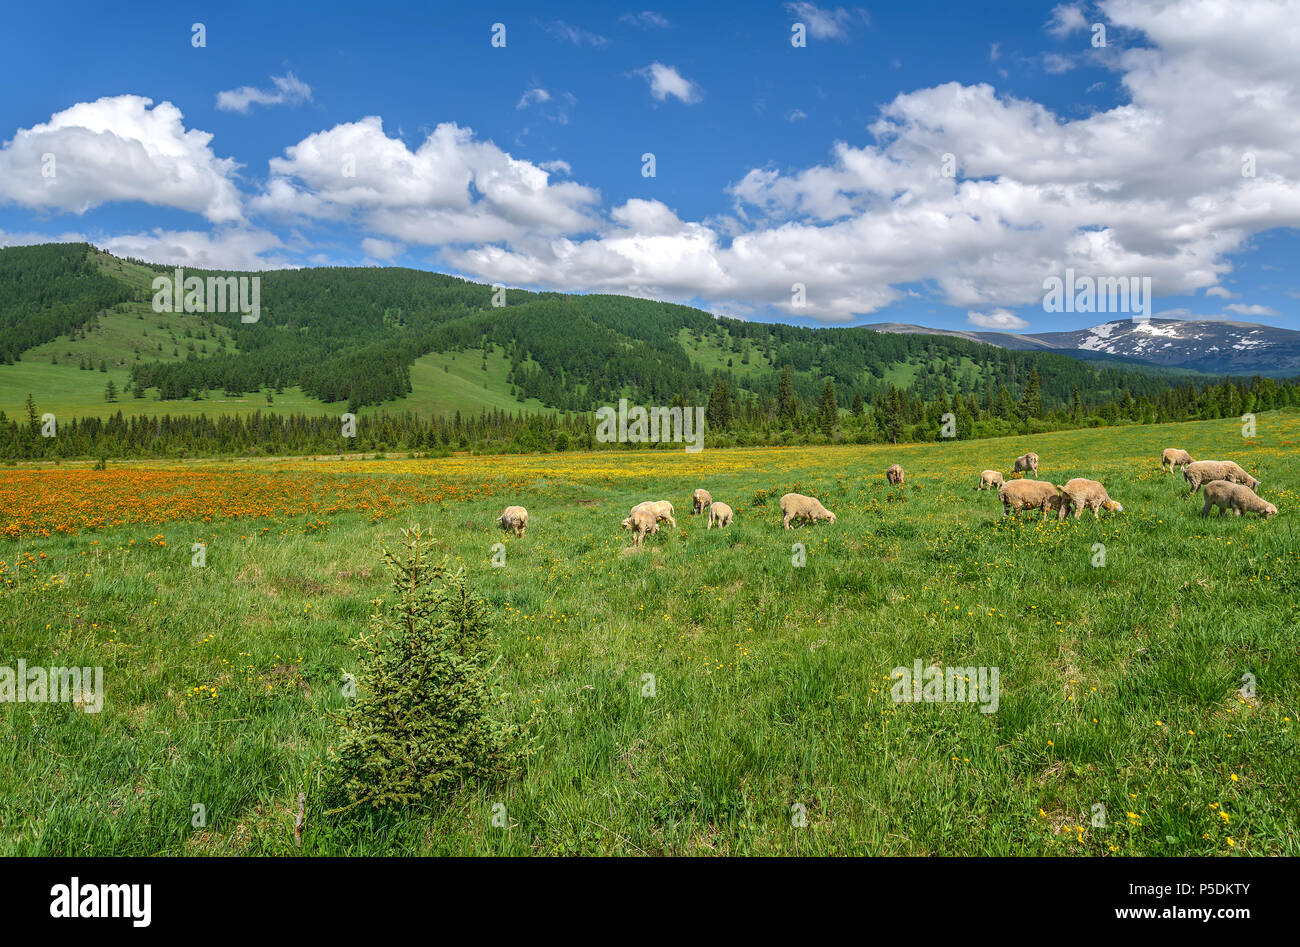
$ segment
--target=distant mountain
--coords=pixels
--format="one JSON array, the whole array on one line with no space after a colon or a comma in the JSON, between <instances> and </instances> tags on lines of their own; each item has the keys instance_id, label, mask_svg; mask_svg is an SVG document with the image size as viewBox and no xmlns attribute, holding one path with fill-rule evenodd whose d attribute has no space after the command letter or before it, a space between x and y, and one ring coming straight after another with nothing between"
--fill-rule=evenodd
<instances>
[{"instance_id":1,"label":"distant mountain","mask_svg":"<svg viewBox=\"0 0 1300 947\"><path fill-rule=\"evenodd\" d=\"M954 336L1014 350L1048 350L1081 359L1116 359L1213 374L1251 375L1256 374L1281 377L1300 375L1300 331L1253 323L1203 320L1152 319L1145 322L1119 320L1076 331L1026 334L935 329L900 323L877 323L863 328L892 333Z\"/></svg>"}]
</instances>

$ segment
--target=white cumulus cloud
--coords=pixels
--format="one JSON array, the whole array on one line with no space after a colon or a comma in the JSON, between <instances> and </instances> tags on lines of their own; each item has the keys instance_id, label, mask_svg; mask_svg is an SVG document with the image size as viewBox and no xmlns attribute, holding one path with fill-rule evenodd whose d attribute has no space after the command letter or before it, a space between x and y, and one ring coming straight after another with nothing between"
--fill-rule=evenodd
<instances>
[{"instance_id":1,"label":"white cumulus cloud","mask_svg":"<svg viewBox=\"0 0 1300 947\"><path fill-rule=\"evenodd\" d=\"M238 165L231 158L218 158L210 146L211 133L185 128L181 111L169 101L153 106L153 100L129 94L76 104L51 116L50 121L20 130L0 150L0 198L33 208L45 208L80 214L108 202L135 201L194 212L216 224L241 220L241 197L233 181Z\"/></svg>"},{"instance_id":2,"label":"white cumulus cloud","mask_svg":"<svg viewBox=\"0 0 1300 947\"><path fill-rule=\"evenodd\" d=\"M263 193L250 202L250 207L261 213L329 220L358 220L368 231L405 242L429 245L489 242L534 235L580 232L593 228L592 208L599 200L598 192L574 182L551 183L551 172L530 162L516 159L490 142L477 140L471 130L449 122L438 125L414 151L400 139L385 135L380 117L372 116L313 134L286 149L285 157L270 160L270 177Z\"/></svg>"},{"instance_id":3,"label":"white cumulus cloud","mask_svg":"<svg viewBox=\"0 0 1300 947\"><path fill-rule=\"evenodd\" d=\"M988 330L1005 331L1018 331L1028 328L1030 323L1006 309L997 309L986 313L971 311L967 313L967 321L971 324Z\"/></svg>"}]
</instances>

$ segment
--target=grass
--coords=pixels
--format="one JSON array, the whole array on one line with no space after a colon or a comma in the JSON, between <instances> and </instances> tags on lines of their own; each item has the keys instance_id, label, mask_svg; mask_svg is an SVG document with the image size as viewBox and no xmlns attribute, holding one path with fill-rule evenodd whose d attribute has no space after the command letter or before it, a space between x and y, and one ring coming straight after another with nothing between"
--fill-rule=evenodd
<instances>
[{"instance_id":1,"label":"grass","mask_svg":"<svg viewBox=\"0 0 1300 947\"><path fill-rule=\"evenodd\" d=\"M347 402L327 403L310 396L295 385L272 395L273 403L268 406L264 390L230 398L220 391L208 391L203 399L159 400L157 388L147 390L144 399L121 393L130 379L129 368L139 360L128 346L133 342L150 345L150 360L172 361L184 358L190 340L215 352L217 343L212 340L191 340L184 337L185 325L170 326L164 320L197 321L194 317L148 314L146 323L138 320L134 309L126 313L109 313L100 319L100 328L89 330L85 340L72 341L65 337L30 350L19 363L0 365L0 410L12 418L25 418L25 398L31 393L39 412L51 411L59 418L126 416L158 417L170 414L221 416L273 411L279 413L342 414ZM485 409L554 413L535 398L520 402L511 394L508 380L509 362L499 348L484 362L480 352L434 353L416 359L411 369L412 393L404 398L362 408L358 413L415 411L427 415L475 414ZM105 401L105 387L111 379L119 392L116 402ZM84 371L79 368L82 357L92 358L96 370ZM173 358L173 334L180 356ZM107 362L105 373L98 370L101 358ZM52 353L60 360L51 364Z\"/></svg>"},{"instance_id":2,"label":"grass","mask_svg":"<svg viewBox=\"0 0 1300 947\"><path fill-rule=\"evenodd\" d=\"M1300 686L1300 544L1297 540L1300 412L1260 414L1257 439L1243 440L1234 421L1131 427L938 445L641 452L371 461L284 460L190 465L127 464L83 476L145 473L171 519L3 542L0 605L4 663L104 666L107 698L99 715L60 704L0 704L0 854L290 854L298 791L308 793L304 854L763 854L1300 855L1300 761L1295 752ZM317 790L345 673L357 665L347 642L366 628L372 600L388 592L378 555L410 521L427 525L492 608L511 714L540 712L544 745L522 778L395 813L326 816ZM1096 520L1003 519L995 497L972 490L981 468L1003 468L1027 449L1041 454L1043 479L1100 478L1126 511ZM1260 477L1279 518L1203 518L1182 482L1158 469L1164 446L1235 459ZM889 675L914 662L1000 668L998 712L967 705L894 703ZM159 471L261 470L285 481L268 516L233 520L208 513ZM633 502L662 496L675 502L679 520L633 551L618 524ZM792 488L821 497L838 523L783 532L776 499ZM709 532L688 507L696 485L737 509L733 527ZM331 514L309 505L325 476L358 495L350 510ZM40 489L43 470L4 471L0 503ZM492 522L508 501L530 508L527 536L504 536ZM896 460L908 471L906 487L887 486L882 470ZM206 567L191 566L191 543L206 543ZM792 566L792 543L806 544L806 566ZM510 828L493 827L495 805L505 805ZM1245 673L1257 680L1254 697L1239 693ZM491 566L494 544L505 546L505 567ZM416 497L405 507L378 502L389 496Z\"/></svg>"},{"instance_id":3,"label":"grass","mask_svg":"<svg viewBox=\"0 0 1300 947\"><path fill-rule=\"evenodd\" d=\"M411 410L424 415L449 416L460 410L463 414L477 413L484 409L500 409L512 413L523 410L529 413L555 413L533 397L521 403L510 392L508 377L510 363L498 345L485 360L480 351L432 353L416 359L411 369L412 393L406 397L383 405L381 409L389 412Z\"/></svg>"}]
</instances>

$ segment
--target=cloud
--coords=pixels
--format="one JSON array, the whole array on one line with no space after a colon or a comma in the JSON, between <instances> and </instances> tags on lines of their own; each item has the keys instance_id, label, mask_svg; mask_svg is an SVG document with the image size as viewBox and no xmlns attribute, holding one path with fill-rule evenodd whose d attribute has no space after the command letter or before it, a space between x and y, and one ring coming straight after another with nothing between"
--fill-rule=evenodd
<instances>
[{"instance_id":1,"label":"cloud","mask_svg":"<svg viewBox=\"0 0 1300 947\"><path fill-rule=\"evenodd\" d=\"M1059 55L1054 53L1048 53L1043 56L1043 63L1045 71L1051 74L1062 74L1075 68L1076 64L1073 60L1066 56Z\"/></svg>"},{"instance_id":2,"label":"cloud","mask_svg":"<svg viewBox=\"0 0 1300 947\"><path fill-rule=\"evenodd\" d=\"M703 96L699 85L684 77L673 67L655 62L635 72L645 77L650 86L651 94L656 100L664 101L673 96L686 104L698 103Z\"/></svg>"},{"instance_id":3,"label":"cloud","mask_svg":"<svg viewBox=\"0 0 1300 947\"><path fill-rule=\"evenodd\" d=\"M291 71L283 76L270 76L274 89L268 90L259 89L251 86L244 86L237 89L217 92L216 106L219 110L247 113L251 105L295 105L312 100L312 91L310 86L296 77Z\"/></svg>"},{"instance_id":4,"label":"cloud","mask_svg":"<svg viewBox=\"0 0 1300 947\"><path fill-rule=\"evenodd\" d=\"M1062 38L1076 31L1087 30L1089 25L1080 4L1061 4L1053 8L1051 17L1044 27L1050 33L1058 38Z\"/></svg>"},{"instance_id":5,"label":"cloud","mask_svg":"<svg viewBox=\"0 0 1300 947\"><path fill-rule=\"evenodd\" d=\"M980 314L1042 304L1044 278L1065 273L1151 277L1155 295L1181 295L1220 285L1252 234L1300 224L1300 88L1294 83L1294 53L1300 46L1300 21L1284 2L1236 0L1231 7L1232 31L1219 28L1225 10L1219 0L1190 0L1177 6L1102 0L1106 21L1148 42L1119 52L1113 61L1128 101L1079 117L1065 117L1038 103L958 81L902 93L882 107L867 143L836 142L824 162L803 168L753 167L729 187L733 212L698 222L679 219L667 205L656 209L653 230L637 231L643 212L616 206L596 231L467 248L454 258L467 273L516 285L642 293L654 289L675 300L729 300L829 322L845 322L889 305L915 285L938 301ZM791 283L807 286L810 309L790 309ZM939 171L944 153L957 155L960 174L950 179ZM1241 177L1241 153L1257 155L1258 177Z\"/></svg>"},{"instance_id":6,"label":"cloud","mask_svg":"<svg viewBox=\"0 0 1300 947\"><path fill-rule=\"evenodd\" d=\"M116 255L172 265L228 270L256 270L285 268L295 265L281 253L285 246L279 237L266 230L243 227L228 227L211 232L199 231L170 231L159 228L147 233L90 238L93 244Z\"/></svg>"},{"instance_id":7,"label":"cloud","mask_svg":"<svg viewBox=\"0 0 1300 947\"><path fill-rule=\"evenodd\" d=\"M406 248L400 243L368 237L362 240L362 249L370 257L386 261L391 260L404 252Z\"/></svg>"},{"instance_id":8,"label":"cloud","mask_svg":"<svg viewBox=\"0 0 1300 947\"><path fill-rule=\"evenodd\" d=\"M48 122L20 130L0 150L0 198L30 207L82 214L104 203L134 201L199 213L215 224L241 220L241 197L233 181L238 165L232 159L216 157L210 146L212 134L184 127L182 111L168 101L151 108L154 100L134 95L120 95L77 104L51 116Z\"/></svg>"},{"instance_id":9,"label":"cloud","mask_svg":"<svg viewBox=\"0 0 1300 947\"><path fill-rule=\"evenodd\" d=\"M793 123L807 118L807 114L801 109L795 109L787 115L787 121Z\"/></svg>"},{"instance_id":10,"label":"cloud","mask_svg":"<svg viewBox=\"0 0 1300 947\"><path fill-rule=\"evenodd\" d=\"M249 203L259 213L328 221L358 221L370 232L410 243L433 245L486 242L589 230L595 225L589 211L600 199L597 191L572 182L551 183L549 171L527 161L516 159L490 142L477 140L472 130L452 123L439 124L415 150L384 133L380 117L372 116L310 135L270 162L270 176L264 191Z\"/></svg>"},{"instance_id":11,"label":"cloud","mask_svg":"<svg viewBox=\"0 0 1300 947\"><path fill-rule=\"evenodd\" d=\"M971 311L967 313L967 321L971 324L988 330L1001 331L1020 331L1028 328L1030 323L1006 309L997 309L986 313Z\"/></svg>"},{"instance_id":12,"label":"cloud","mask_svg":"<svg viewBox=\"0 0 1300 947\"><path fill-rule=\"evenodd\" d=\"M628 13L621 15L618 22L644 29L657 28L668 28L671 23L662 15L653 11L643 11L639 13Z\"/></svg>"},{"instance_id":13,"label":"cloud","mask_svg":"<svg viewBox=\"0 0 1300 947\"><path fill-rule=\"evenodd\" d=\"M82 233L67 232L56 236L47 234L29 232L19 233L0 230L0 247L27 246L52 243L87 242L87 237Z\"/></svg>"},{"instance_id":14,"label":"cloud","mask_svg":"<svg viewBox=\"0 0 1300 947\"><path fill-rule=\"evenodd\" d=\"M526 90L516 105L516 110L524 110L537 107L540 115L549 121L562 125L568 124L571 109L577 102L577 98L567 91L554 96L548 90L538 87L533 87Z\"/></svg>"},{"instance_id":15,"label":"cloud","mask_svg":"<svg viewBox=\"0 0 1300 947\"><path fill-rule=\"evenodd\" d=\"M551 97L549 92L542 88L529 88L522 96L516 106L516 109L521 110L538 103L544 103L550 101Z\"/></svg>"},{"instance_id":16,"label":"cloud","mask_svg":"<svg viewBox=\"0 0 1300 947\"><path fill-rule=\"evenodd\" d=\"M1280 313L1270 307L1262 305L1230 304L1224 307L1229 311L1239 315L1250 316L1276 316Z\"/></svg>"},{"instance_id":17,"label":"cloud","mask_svg":"<svg viewBox=\"0 0 1300 947\"><path fill-rule=\"evenodd\" d=\"M787 12L798 21L805 24L810 35L816 39L845 39L854 21L869 22L869 17L866 11L859 8L850 11L843 8L821 8L810 2L791 2L784 5Z\"/></svg>"},{"instance_id":18,"label":"cloud","mask_svg":"<svg viewBox=\"0 0 1300 947\"><path fill-rule=\"evenodd\" d=\"M542 26L545 31L558 38L574 45L590 45L594 47L602 47L607 45L609 40L605 37L571 25L561 20L558 20Z\"/></svg>"},{"instance_id":19,"label":"cloud","mask_svg":"<svg viewBox=\"0 0 1300 947\"><path fill-rule=\"evenodd\" d=\"M1224 287L1220 286L1213 286L1206 289L1206 295L1216 297L1227 299L1236 298L1233 293Z\"/></svg>"}]
</instances>

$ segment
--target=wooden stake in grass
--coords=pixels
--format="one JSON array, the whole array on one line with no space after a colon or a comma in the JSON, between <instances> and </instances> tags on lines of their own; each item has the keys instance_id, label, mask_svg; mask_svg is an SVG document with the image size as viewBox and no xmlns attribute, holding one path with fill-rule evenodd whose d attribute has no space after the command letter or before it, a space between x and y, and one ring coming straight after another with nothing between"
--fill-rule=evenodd
<instances>
[{"instance_id":1,"label":"wooden stake in grass","mask_svg":"<svg viewBox=\"0 0 1300 947\"><path fill-rule=\"evenodd\" d=\"M298 812L295 827L295 847L301 847L302 837L305 821L305 792L300 792L298 799Z\"/></svg>"}]
</instances>

